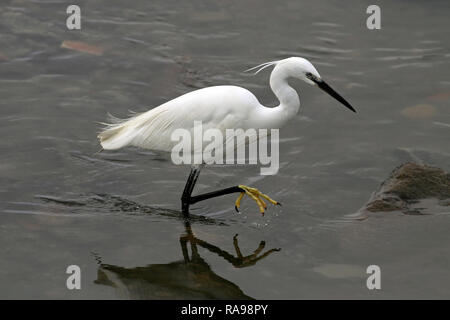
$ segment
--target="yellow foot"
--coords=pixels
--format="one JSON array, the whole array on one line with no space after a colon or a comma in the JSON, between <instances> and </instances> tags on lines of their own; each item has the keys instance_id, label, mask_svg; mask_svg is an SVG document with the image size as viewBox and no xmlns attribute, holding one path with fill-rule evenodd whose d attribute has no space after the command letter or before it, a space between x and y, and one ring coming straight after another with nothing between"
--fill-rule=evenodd
<instances>
[{"instance_id":1,"label":"yellow foot","mask_svg":"<svg viewBox=\"0 0 450 320\"><path fill-rule=\"evenodd\" d=\"M263 198L270 202L271 204L276 205L280 205L282 204L272 199L268 196L260 192L258 189L249 187L244 185L239 185L238 187L243 190L244 190L239 196L235 203L235 208L237 212L239 212L240 204L241 201L245 194L247 194L250 198L256 202L260 210L261 214L264 214L265 210L267 206L265 202L262 198Z\"/></svg>"}]
</instances>

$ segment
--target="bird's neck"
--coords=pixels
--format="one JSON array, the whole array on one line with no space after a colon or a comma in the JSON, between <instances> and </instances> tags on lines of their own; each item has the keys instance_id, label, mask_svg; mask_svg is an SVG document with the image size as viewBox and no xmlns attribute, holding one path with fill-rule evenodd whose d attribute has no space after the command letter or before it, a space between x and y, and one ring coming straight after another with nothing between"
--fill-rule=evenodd
<instances>
[{"instance_id":1,"label":"bird's neck","mask_svg":"<svg viewBox=\"0 0 450 320\"><path fill-rule=\"evenodd\" d=\"M300 102L298 94L295 89L290 86L288 82L288 76L286 72L281 68L275 67L271 74L270 81L270 86L272 90L280 102L279 106L275 108L286 121L294 117L298 112L300 106Z\"/></svg>"}]
</instances>

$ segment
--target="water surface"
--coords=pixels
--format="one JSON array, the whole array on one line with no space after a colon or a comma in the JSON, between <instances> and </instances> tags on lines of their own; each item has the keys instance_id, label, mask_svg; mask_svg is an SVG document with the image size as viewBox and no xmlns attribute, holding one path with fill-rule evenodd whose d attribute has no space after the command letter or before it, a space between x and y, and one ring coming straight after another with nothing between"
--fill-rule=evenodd
<instances>
[{"instance_id":1,"label":"water surface","mask_svg":"<svg viewBox=\"0 0 450 320\"><path fill-rule=\"evenodd\" d=\"M398 213L378 213L361 222L345 219L365 204L371 194L396 166L409 160L450 169L450 94L449 65L450 59L448 1L381 1L382 30L370 31L366 27L368 1L208 1L134 1L130 4L119 0L77 1L82 10L82 31L68 31L65 27L67 1L7 0L0 4L0 253L0 298L226 298L287 299L318 298L449 298L450 243L448 206L429 215L409 216ZM283 203L282 208L270 208L263 218L252 201L244 200L241 214L235 214L233 195L195 205L191 212L199 216L188 225L179 217L179 200L189 168L175 166L161 154L132 148L100 154L96 135L108 112L122 118L131 110L143 112L185 92L211 85L234 84L250 89L266 106L278 104L268 85L269 71L252 76L241 71L260 63L292 56L310 58L324 78L356 107L358 114L354 115L321 91L298 82L292 83L301 94L301 113L281 131L280 170L276 176L260 176L258 167L215 167L204 169L195 192L203 192L239 184L253 185ZM377 292L366 290L366 268L375 263L382 269L382 290ZM105 50L101 56L60 48L62 41L82 41ZM66 268L73 263L82 269L82 290L66 290Z\"/></svg>"}]
</instances>

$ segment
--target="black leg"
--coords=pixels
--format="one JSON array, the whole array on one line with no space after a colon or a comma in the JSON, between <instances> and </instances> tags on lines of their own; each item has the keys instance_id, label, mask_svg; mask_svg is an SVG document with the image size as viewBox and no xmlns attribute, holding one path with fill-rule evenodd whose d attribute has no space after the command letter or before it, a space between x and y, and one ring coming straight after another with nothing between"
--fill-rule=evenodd
<instances>
[{"instance_id":1,"label":"black leg","mask_svg":"<svg viewBox=\"0 0 450 320\"><path fill-rule=\"evenodd\" d=\"M191 169L190 173L188 178L181 198L182 206L182 211L185 216L189 216L189 206L191 203L191 196L195 185L200 174L201 168L203 167L199 166L193 166Z\"/></svg>"},{"instance_id":2,"label":"black leg","mask_svg":"<svg viewBox=\"0 0 450 320\"><path fill-rule=\"evenodd\" d=\"M245 191L237 186L227 188L195 196L192 196L192 193L201 171L202 166L195 166L197 167L192 167L181 198L182 206L182 211L185 216L189 216L189 206L200 201L206 200L212 198L218 197L224 195L234 193L240 193Z\"/></svg>"},{"instance_id":3,"label":"black leg","mask_svg":"<svg viewBox=\"0 0 450 320\"><path fill-rule=\"evenodd\" d=\"M233 186L235 187L231 187L203 194L191 197L190 202L190 204L194 204L194 203L212 198L213 198L233 193L239 193L244 192L244 190L237 186Z\"/></svg>"}]
</instances>

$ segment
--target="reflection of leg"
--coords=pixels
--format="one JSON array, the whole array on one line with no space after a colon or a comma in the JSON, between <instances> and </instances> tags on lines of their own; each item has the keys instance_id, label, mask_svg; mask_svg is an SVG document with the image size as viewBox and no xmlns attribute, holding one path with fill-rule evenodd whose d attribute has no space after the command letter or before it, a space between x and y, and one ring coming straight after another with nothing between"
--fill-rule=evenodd
<instances>
[{"instance_id":1,"label":"reflection of leg","mask_svg":"<svg viewBox=\"0 0 450 320\"><path fill-rule=\"evenodd\" d=\"M245 258L249 258L251 259L256 258L257 255L264 249L265 245L265 241L261 241L258 247L254 252L254 253L246 257L243 256L239 247L238 242L238 238L237 240L238 234L234 234L236 235L233 238L233 244L237 255L239 259Z\"/></svg>"},{"instance_id":2,"label":"reflection of leg","mask_svg":"<svg viewBox=\"0 0 450 320\"><path fill-rule=\"evenodd\" d=\"M242 254L238 244L238 234L234 234L236 235L233 238L233 243L237 256L237 257L240 261L240 264L243 266L248 265L246 264L250 265L266 256L275 251L279 251L281 249L272 249L270 250L265 254L258 258L257 255L264 249L265 245L265 241L261 241L258 247L254 252L254 253L248 256L244 257Z\"/></svg>"},{"instance_id":3,"label":"reflection of leg","mask_svg":"<svg viewBox=\"0 0 450 320\"><path fill-rule=\"evenodd\" d=\"M261 241L258 247L254 252L252 255L252 256L256 256L255 257L264 249L265 245L265 241Z\"/></svg>"},{"instance_id":4,"label":"reflection of leg","mask_svg":"<svg viewBox=\"0 0 450 320\"><path fill-rule=\"evenodd\" d=\"M185 219L184 223L185 229L185 234L180 235L180 244L181 246L184 259L185 262L191 262L196 256L197 255L198 257L198 251L196 246L194 242L195 238L192 232L191 226L189 220ZM189 256L187 245L188 241L191 245L191 259Z\"/></svg>"},{"instance_id":5,"label":"reflection of leg","mask_svg":"<svg viewBox=\"0 0 450 320\"><path fill-rule=\"evenodd\" d=\"M266 257L272 253L275 252L282 250L277 248L269 250L265 253L258 257L258 255L265 247L265 241L261 241L258 247L253 253L249 255L244 257L241 252L238 244L238 240L237 238L238 234L236 234L233 238L233 244L237 254L237 257L234 265L237 267L244 267L248 266L253 265L258 261Z\"/></svg>"},{"instance_id":6,"label":"reflection of leg","mask_svg":"<svg viewBox=\"0 0 450 320\"><path fill-rule=\"evenodd\" d=\"M239 258L243 258L243 256L241 252L239 247L237 238L238 234L235 234L234 238L233 236L233 243L236 253L238 257Z\"/></svg>"},{"instance_id":7,"label":"reflection of leg","mask_svg":"<svg viewBox=\"0 0 450 320\"><path fill-rule=\"evenodd\" d=\"M194 257L198 257L199 256L198 251L198 250L197 246L195 242L195 237L194 239L190 241L191 245L191 255L194 260Z\"/></svg>"},{"instance_id":8,"label":"reflection of leg","mask_svg":"<svg viewBox=\"0 0 450 320\"><path fill-rule=\"evenodd\" d=\"M187 246L187 242L182 236L180 239L180 243L183 255L184 260L185 262L189 262L190 260L188 251Z\"/></svg>"},{"instance_id":9,"label":"reflection of leg","mask_svg":"<svg viewBox=\"0 0 450 320\"><path fill-rule=\"evenodd\" d=\"M237 259L226 251L221 249L220 248L205 241L197 238L195 238L195 242L200 246L210 251L211 252L215 253L234 265Z\"/></svg>"},{"instance_id":10,"label":"reflection of leg","mask_svg":"<svg viewBox=\"0 0 450 320\"><path fill-rule=\"evenodd\" d=\"M215 253L222 257L236 267L239 268L245 267L253 265L258 261L266 257L272 253L282 250L277 248L269 250L265 253L259 257L256 256L264 249L265 245L265 241L261 241L258 247L253 254L244 257L239 247L238 240L238 233L233 238L233 243L237 256L236 258L224 250L221 249L216 246L210 244L205 241L195 238L195 242L200 246L209 250L210 251Z\"/></svg>"},{"instance_id":11,"label":"reflection of leg","mask_svg":"<svg viewBox=\"0 0 450 320\"><path fill-rule=\"evenodd\" d=\"M277 252L281 250L280 248L274 248L269 250L265 253L258 257L254 259L252 259L252 264L254 264L258 261L266 257L274 252Z\"/></svg>"},{"instance_id":12,"label":"reflection of leg","mask_svg":"<svg viewBox=\"0 0 450 320\"><path fill-rule=\"evenodd\" d=\"M222 257L234 266L238 268L254 265L258 261L276 251L280 251L280 249L272 249L263 254L262 256L258 257L256 256L265 248L265 241L261 241L258 247L254 252L254 253L246 257L243 256L238 244L237 233L233 238L233 243L237 256L236 257L224 250L203 240L196 238L193 233L188 219L185 219L185 233L180 238L180 242L185 262L195 262L196 259L200 258L197 245L206 249ZM190 259L187 247L188 241L191 245L192 254Z\"/></svg>"}]
</instances>

